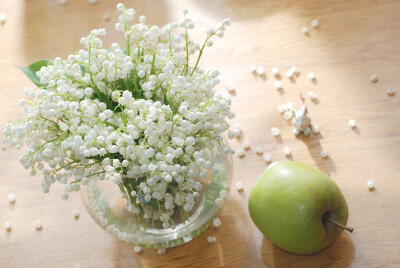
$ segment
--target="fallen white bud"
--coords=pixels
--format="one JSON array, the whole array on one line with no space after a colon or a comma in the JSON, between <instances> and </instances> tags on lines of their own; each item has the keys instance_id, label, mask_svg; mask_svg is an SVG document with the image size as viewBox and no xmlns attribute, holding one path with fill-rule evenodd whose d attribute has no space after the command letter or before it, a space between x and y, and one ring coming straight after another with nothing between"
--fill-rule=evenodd
<instances>
[{"instance_id":1,"label":"fallen white bud","mask_svg":"<svg viewBox=\"0 0 400 268\"><path fill-rule=\"evenodd\" d=\"M140 246L135 246L134 249L135 254L136 253L140 253L142 249Z\"/></svg>"},{"instance_id":2,"label":"fallen white bud","mask_svg":"<svg viewBox=\"0 0 400 268\"><path fill-rule=\"evenodd\" d=\"M242 191L243 189L243 183L241 182L236 182L235 187L236 185L236 190L238 191Z\"/></svg>"},{"instance_id":3,"label":"fallen white bud","mask_svg":"<svg viewBox=\"0 0 400 268\"><path fill-rule=\"evenodd\" d=\"M376 75L377 74L373 74L370 78L371 82L375 83L376 81L377 83L378 79Z\"/></svg>"},{"instance_id":4,"label":"fallen white bud","mask_svg":"<svg viewBox=\"0 0 400 268\"><path fill-rule=\"evenodd\" d=\"M287 146L285 146L283 150L283 152L286 156L290 156L291 155L291 151L289 147Z\"/></svg>"},{"instance_id":5,"label":"fallen white bud","mask_svg":"<svg viewBox=\"0 0 400 268\"><path fill-rule=\"evenodd\" d=\"M242 145L243 149L247 150L250 149L250 145L249 142L244 142Z\"/></svg>"},{"instance_id":6,"label":"fallen white bud","mask_svg":"<svg viewBox=\"0 0 400 268\"><path fill-rule=\"evenodd\" d=\"M278 76L279 74L279 68L277 67L273 67L271 72L274 76Z\"/></svg>"},{"instance_id":7,"label":"fallen white bud","mask_svg":"<svg viewBox=\"0 0 400 268\"><path fill-rule=\"evenodd\" d=\"M216 242L216 238L214 237L208 236L207 239L209 243L212 243Z\"/></svg>"},{"instance_id":8,"label":"fallen white bud","mask_svg":"<svg viewBox=\"0 0 400 268\"><path fill-rule=\"evenodd\" d=\"M60 0L60 2L59 0L60 4L65 5L67 2L67 0Z\"/></svg>"},{"instance_id":9,"label":"fallen white bud","mask_svg":"<svg viewBox=\"0 0 400 268\"><path fill-rule=\"evenodd\" d=\"M254 65L253 64L250 68L250 70L253 74L254 73L257 71L257 67Z\"/></svg>"},{"instance_id":10,"label":"fallen white bud","mask_svg":"<svg viewBox=\"0 0 400 268\"><path fill-rule=\"evenodd\" d=\"M90 4L94 4L98 2L98 0L88 0L89 5Z\"/></svg>"},{"instance_id":11,"label":"fallen white bud","mask_svg":"<svg viewBox=\"0 0 400 268\"><path fill-rule=\"evenodd\" d=\"M313 21L312 19L311 25L312 27L317 28L319 25L319 21L315 19Z\"/></svg>"},{"instance_id":12,"label":"fallen white bud","mask_svg":"<svg viewBox=\"0 0 400 268\"><path fill-rule=\"evenodd\" d=\"M321 157L326 158L328 157L328 152L327 151L323 149L323 151L322 149L320 153Z\"/></svg>"},{"instance_id":13,"label":"fallen white bud","mask_svg":"<svg viewBox=\"0 0 400 268\"><path fill-rule=\"evenodd\" d=\"M262 147L257 147L256 146L255 151L257 154L262 154L263 152L263 151Z\"/></svg>"},{"instance_id":14,"label":"fallen white bud","mask_svg":"<svg viewBox=\"0 0 400 268\"><path fill-rule=\"evenodd\" d=\"M291 119L293 115L294 114L290 111L285 111L283 115L284 119L287 120Z\"/></svg>"},{"instance_id":15,"label":"fallen white bud","mask_svg":"<svg viewBox=\"0 0 400 268\"><path fill-rule=\"evenodd\" d=\"M239 139L241 135L241 129L235 129L233 130L235 134L235 136L238 140Z\"/></svg>"},{"instance_id":16,"label":"fallen white bud","mask_svg":"<svg viewBox=\"0 0 400 268\"><path fill-rule=\"evenodd\" d=\"M297 67L293 66L291 68L292 73L295 74L300 74L300 72Z\"/></svg>"},{"instance_id":17,"label":"fallen white bud","mask_svg":"<svg viewBox=\"0 0 400 268\"><path fill-rule=\"evenodd\" d=\"M219 218L214 218L213 221L214 228L215 227L217 228L221 226L221 220Z\"/></svg>"},{"instance_id":18,"label":"fallen white bud","mask_svg":"<svg viewBox=\"0 0 400 268\"><path fill-rule=\"evenodd\" d=\"M292 78L294 73L292 69L289 70L285 72L287 73L285 73L288 78Z\"/></svg>"},{"instance_id":19,"label":"fallen white bud","mask_svg":"<svg viewBox=\"0 0 400 268\"><path fill-rule=\"evenodd\" d=\"M72 212L72 214L75 219L79 218L80 215L78 210L77 209L73 209Z\"/></svg>"},{"instance_id":20,"label":"fallen white bud","mask_svg":"<svg viewBox=\"0 0 400 268\"><path fill-rule=\"evenodd\" d=\"M316 125L312 125L311 129L312 127L312 131L314 134L318 134L320 131L318 126Z\"/></svg>"},{"instance_id":21,"label":"fallen white bud","mask_svg":"<svg viewBox=\"0 0 400 268\"><path fill-rule=\"evenodd\" d=\"M36 230L41 230L43 226L41 222L42 221L37 220L34 224Z\"/></svg>"},{"instance_id":22,"label":"fallen white bud","mask_svg":"<svg viewBox=\"0 0 400 268\"><path fill-rule=\"evenodd\" d=\"M264 66L259 66L258 68L257 66L256 72L259 76L260 74L260 76L265 74L265 70Z\"/></svg>"},{"instance_id":23,"label":"fallen white bud","mask_svg":"<svg viewBox=\"0 0 400 268\"><path fill-rule=\"evenodd\" d=\"M279 128L275 127L273 127L272 129L271 127L271 132L274 137L276 137L280 135L280 131Z\"/></svg>"},{"instance_id":24,"label":"fallen white bud","mask_svg":"<svg viewBox=\"0 0 400 268\"><path fill-rule=\"evenodd\" d=\"M315 78L315 74L313 72L309 72L311 73L308 73L308 77L310 80L314 80Z\"/></svg>"},{"instance_id":25,"label":"fallen white bud","mask_svg":"<svg viewBox=\"0 0 400 268\"><path fill-rule=\"evenodd\" d=\"M166 250L165 248L159 248L157 251L158 254L160 255L165 254Z\"/></svg>"},{"instance_id":26,"label":"fallen white bud","mask_svg":"<svg viewBox=\"0 0 400 268\"><path fill-rule=\"evenodd\" d=\"M109 13L104 13L103 16L103 20L106 21L110 20L110 16Z\"/></svg>"},{"instance_id":27,"label":"fallen white bud","mask_svg":"<svg viewBox=\"0 0 400 268\"><path fill-rule=\"evenodd\" d=\"M0 13L0 22L1 24L5 23L6 19L6 14L4 13Z\"/></svg>"},{"instance_id":28,"label":"fallen white bud","mask_svg":"<svg viewBox=\"0 0 400 268\"><path fill-rule=\"evenodd\" d=\"M278 110L281 114L287 111L291 111L292 107L292 103L290 102L286 102L288 103L285 103L279 106L278 109Z\"/></svg>"},{"instance_id":29,"label":"fallen white bud","mask_svg":"<svg viewBox=\"0 0 400 268\"><path fill-rule=\"evenodd\" d=\"M8 199L9 203L15 203L16 199L16 197L14 193L9 193L8 195Z\"/></svg>"},{"instance_id":30,"label":"fallen white bud","mask_svg":"<svg viewBox=\"0 0 400 268\"><path fill-rule=\"evenodd\" d=\"M280 81L275 81L274 84L275 89L279 90L282 89L282 82Z\"/></svg>"},{"instance_id":31,"label":"fallen white bud","mask_svg":"<svg viewBox=\"0 0 400 268\"><path fill-rule=\"evenodd\" d=\"M237 155L240 157L243 157L245 154L245 152L243 148L239 148L237 151Z\"/></svg>"},{"instance_id":32,"label":"fallen white bud","mask_svg":"<svg viewBox=\"0 0 400 268\"><path fill-rule=\"evenodd\" d=\"M367 186L369 190L373 190L374 188L374 184L372 180L368 180L366 184L366 186Z\"/></svg>"},{"instance_id":33,"label":"fallen white bud","mask_svg":"<svg viewBox=\"0 0 400 268\"><path fill-rule=\"evenodd\" d=\"M393 88L389 88L386 90L387 94L393 96L391 95L395 95L395 90Z\"/></svg>"},{"instance_id":34,"label":"fallen white bud","mask_svg":"<svg viewBox=\"0 0 400 268\"><path fill-rule=\"evenodd\" d=\"M311 100L316 100L317 98L317 94L316 94L313 92L309 92L308 94Z\"/></svg>"},{"instance_id":35,"label":"fallen white bud","mask_svg":"<svg viewBox=\"0 0 400 268\"><path fill-rule=\"evenodd\" d=\"M354 128L356 125L356 121L354 119L350 119L348 123L349 127Z\"/></svg>"},{"instance_id":36,"label":"fallen white bud","mask_svg":"<svg viewBox=\"0 0 400 268\"><path fill-rule=\"evenodd\" d=\"M230 83L226 85L226 88L229 93L234 93L235 92L235 88L233 83Z\"/></svg>"},{"instance_id":37,"label":"fallen white bud","mask_svg":"<svg viewBox=\"0 0 400 268\"><path fill-rule=\"evenodd\" d=\"M4 225L5 229L8 231L12 230L11 229L11 223L8 221L6 221Z\"/></svg>"},{"instance_id":38,"label":"fallen white bud","mask_svg":"<svg viewBox=\"0 0 400 268\"><path fill-rule=\"evenodd\" d=\"M271 160L271 155L268 153L264 153L263 156L264 161L266 162L270 162Z\"/></svg>"},{"instance_id":39,"label":"fallen white bud","mask_svg":"<svg viewBox=\"0 0 400 268\"><path fill-rule=\"evenodd\" d=\"M303 28L302 26L302 33L307 34L308 32L308 28L304 26Z\"/></svg>"}]
</instances>

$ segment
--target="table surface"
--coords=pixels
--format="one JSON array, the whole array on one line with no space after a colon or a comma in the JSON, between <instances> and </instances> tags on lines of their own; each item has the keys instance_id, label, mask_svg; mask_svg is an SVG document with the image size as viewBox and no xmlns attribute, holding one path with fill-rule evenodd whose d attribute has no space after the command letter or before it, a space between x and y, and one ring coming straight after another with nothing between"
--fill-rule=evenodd
<instances>
[{"instance_id":1,"label":"table surface","mask_svg":"<svg viewBox=\"0 0 400 268\"><path fill-rule=\"evenodd\" d=\"M76 264L89 267L400 267L400 77L398 72L400 68L400 1L392 0L377 1L367 0L351 1L241 0L205 1L144 0L140 1L126 1L126 5L147 16L149 23L160 25L181 19L181 9L188 7L201 34L227 17L231 17L233 24L228 29L224 38L215 40L215 46L208 50L201 64L203 68L218 68L221 73L221 81L216 90L229 97L225 87L229 83L234 83L237 93L231 97L237 117L232 123L240 123L244 136L230 144L237 150L245 140L251 144L251 148L242 159L234 155L234 170L233 183L243 181L245 191L237 192L233 186L227 204L220 215L221 228L210 227L196 239L184 245L167 250L166 255L158 255L155 250L145 250L140 254L135 254L131 246L118 241L98 227L85 211L78 194L72 195L69 201L61 201L62 185L55 186L49 194L42 194L40 176L31 177L20 165L18 159L22 152L13 149L0 153L0 223L12 221L12 232L0 231L0 267L72 267ZM356 229L353 234L343 233L334 245L320 253L309 256L300 256L287 253L273 246L255 227L248 214L248 198L251 188L267 165L254 151L258 145L271 154L274 161L285 159L282 149L288 145L292 152L292 159L318 168L329 175L341 188L349 207L349 225ZM117 18L116 1L101 0L92 6L85 1L71 0L64 6L57 1L35 0L0 1L0 12L6 13L7 21L0 26L0 125L24 116L17 102L24 97L24 88L33 85L14 65L26 65L43 58L67 57L81 48L78 40L92 29L105 27L109 33L105 39L105 46L120 38L113 29ZM299 90L307 95L311 90L318 95L318 102L313 102L306 96L306 103L314 124L319 126L322 134L298 138L293 135L290 124L283 119L277 109L279 105L289 101L296 105ZM271 73L272 66L278 66L282 74L283 91L279 92L272 87L275 80ZM252 64L265 67L267 75L265 79L253 75L249 70ZM291 66L296 66L302 74L293 81L289 81L284 74ZM14 205L8 204L7 195L11 191L18 197ZM274 138L269 130L277 126L281 132L280 138ZM366 187L366 180L373 180L376 187L371 193ZM389 86L399 90L395 96L387 96L386 91ZM353 130L347 125L350 118L356 119L357 128ZM43 224L43 230L35 231L34 222L39 219ZM75 208L81 212L80 218L75 221L71 211ZM321 26L315 29L311 27L311 19L318 19ZM330 158L324 159L319 155L322 148L328 151ZM209 235L217 237L217 243L209 244L206 239ZM314 71L316 82L311 82L306 75ZM370 83L371 74L377 74L378 83ZM309 28L309 36L304 35L301 30L304 25ZM104 13L109 13L111 20L106 22L103 18Z\"/></svg>"}]
</instances>

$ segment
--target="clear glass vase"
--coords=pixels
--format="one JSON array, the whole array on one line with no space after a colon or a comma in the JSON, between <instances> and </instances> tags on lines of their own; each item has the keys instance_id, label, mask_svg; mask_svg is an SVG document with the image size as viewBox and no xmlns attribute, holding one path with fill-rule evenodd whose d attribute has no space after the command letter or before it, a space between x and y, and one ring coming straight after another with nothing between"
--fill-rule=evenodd
<instances>
[{"instance_id":1,"label":"clear glass vase","mask_svg":"<svg viewBox=\"0 0 400 268\"><path fill-rule=\"evenodd\" d=\"M95 181L88 185L86 189L81 189L81 196L87 210L94 220L105 230L125 242L143 247L154 248L168 248L180 245L189 242L204 231L212 222L213 218L217 216L227 199L231 185L232 171L232 158L230 154L220 153L214 164L215 170L214 174L210 172L207 178L199 180L202 185L202 189L193 208L187 215L186 219L182 220L178 211L171 216L174 220L174 227L166 227L159 223L138 221L136 214L133 214L129 208L128 201L117 186L110 180L101 180Z\"/></svg>"}]
</instances>

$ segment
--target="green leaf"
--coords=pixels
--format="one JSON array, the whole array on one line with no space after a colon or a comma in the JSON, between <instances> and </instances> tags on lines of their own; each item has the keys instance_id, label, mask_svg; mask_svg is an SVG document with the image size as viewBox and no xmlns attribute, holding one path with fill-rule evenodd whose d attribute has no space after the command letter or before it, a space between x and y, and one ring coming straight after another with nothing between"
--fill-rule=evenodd
<instances>
[{"instance_id":1,"label":"green leaf","mask_svg":"<svg viewBox=\"0 0 400 268\"><path fill-rule=\"evenodd\" d=\"M41 67L50 65L54 62L50 60L40 60L28 66L17 66L33 83L39 87L43 87L47 85L45 85L40 83L40 79L36 76L36 72L40 70L42 68Z\"/></svg>"},{"instance_id":2,"label":"green leaf","mask_svg":"<svg viewBox=\"0 0 400 268\"><path fill-rule=\"evenodd\" d=\"M80 64L80 67L81 71L83 77L84 75L87 71L87 68L85 66L81 65Z\"/></svg>"}]
</instances>

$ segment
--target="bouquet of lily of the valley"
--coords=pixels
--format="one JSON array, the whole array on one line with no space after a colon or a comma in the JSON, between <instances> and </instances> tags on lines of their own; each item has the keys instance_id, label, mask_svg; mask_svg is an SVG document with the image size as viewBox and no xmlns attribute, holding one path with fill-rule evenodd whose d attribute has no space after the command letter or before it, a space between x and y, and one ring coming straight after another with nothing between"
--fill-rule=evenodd
<instances>
[{"instance_id":1,"label":"bouquet of lily of the valley","mask_svg":"<svg viewBox=\"0 0 400 268\"><path fill-rule=\"evenodd\" d=\"M26 151L20 159L21 164L35 174L40 171L43 175L43 192L48 192L51 185L57 181L66 186L62 198L67 199L70 193L79 190L81 186L97 180L112 180L129 202L130 210L145 220L159 220L166 229L171 224L170 217L177 210L190 212L193 208L202 186L200 179L215 171L215 150L228 154L233 152L224 142L222 134L230 128L225 119L235 117L230 108L231 101L216 94L213 89L219 82L217 70L203 71L198 65L205 48L212 45L213 36L222 37L229 20L225 20L219 28L208 30L204 43L199 45L189 38L189 31L195 26L184 9L184 19L177 23L168 24L161 28L149 25L143 15L139 19L139 23L131 26L127 23L133 20L135 11L119 3L117 7L121 14L115 29L123 33L123 44L114 43L110 48L103 48L101 37L107 33L104 29L94 30L86 37L81 39L84 49L66 59L42 60L22 69L38 87L25 89L27 98L19 102L26 114L25 118L13 123L8 123L4 131L3 149L10 147L21 148L26 144ZM190 55L198 56L191 64Z\"/></svg>"}]
</instances>

